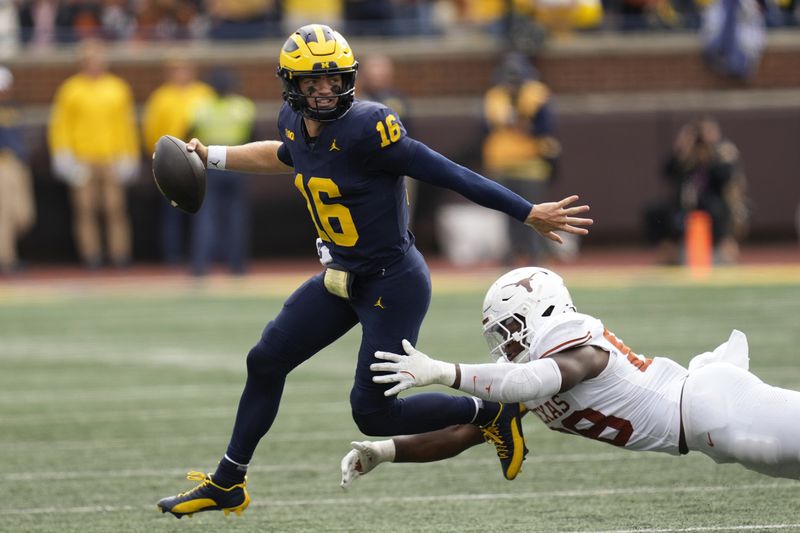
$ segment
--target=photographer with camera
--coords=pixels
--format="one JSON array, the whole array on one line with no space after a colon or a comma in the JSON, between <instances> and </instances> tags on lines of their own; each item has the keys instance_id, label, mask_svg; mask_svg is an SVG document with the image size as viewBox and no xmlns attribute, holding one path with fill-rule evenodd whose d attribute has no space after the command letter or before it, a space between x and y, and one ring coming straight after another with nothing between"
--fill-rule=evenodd
<instances>
[{"instance_id":1,"label":"photographer with camera","mask_svg":"<svg viewBox=\"0 0 800 533\"><path fill-rule=\"evenodd\" d=\"M680 128L671 151L664 166L662 174L670 189L669 198L650 206L645 211L645 225L648 241L656 243L660 249L662 262L669 264L683 263L680 244L684 238L687 214L694 211L706 212L710 218L715 262L725 264L735 263L738 258L738 240L745 234L747 219L747 211L744 195L744 175L741 169L739 151L730 140L723 138L718 121L705 117L689 122Z\"/></svg>"}]
</instances>

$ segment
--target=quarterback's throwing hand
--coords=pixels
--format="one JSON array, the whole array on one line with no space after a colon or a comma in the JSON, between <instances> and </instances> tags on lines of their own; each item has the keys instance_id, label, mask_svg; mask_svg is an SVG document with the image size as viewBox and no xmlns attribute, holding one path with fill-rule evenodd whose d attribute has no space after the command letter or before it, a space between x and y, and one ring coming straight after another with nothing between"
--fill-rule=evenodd
<instances>
[{"instance_id":1,"label":"quarterback's throwing hand","mask_svg":"<svg viewBox=\"0 0 800 533\"><path fill-rule=\"evenodd\" d=\"M187 151L192 152L192 151L196 152L201 159L203 164L207 166L208 148L200 140L196 138L192 138L186 145Z\"/></svg>"},{"instance_id":2,"label":"quarterback's throwing hand","mask_svg":"<svg viewBox=\"0 0 800 533\"><path fill-rule=\"evenodd\" d=\"M419 387L434 384L452 385L455 380L455 365L433 359L413 347L410 342L404 339L401 344L407 355L379 351L375 352L375 357L390 362L380 363L374 363L369 367L374 372L394 372L391 374L374 376L372 380L376 383L397 383L395 386L384 392L385 396L390 396L412 387Z\"/></svg>"}]
</instances>

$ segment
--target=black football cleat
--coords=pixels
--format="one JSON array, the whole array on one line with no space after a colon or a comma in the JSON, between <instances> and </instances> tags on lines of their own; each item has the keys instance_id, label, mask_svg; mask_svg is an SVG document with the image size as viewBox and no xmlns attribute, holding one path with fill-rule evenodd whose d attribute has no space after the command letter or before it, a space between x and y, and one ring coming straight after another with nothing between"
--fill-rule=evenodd
<instances>
[{"instance_id":1,"label":"black football cleat","mask_svg":"<svg viewBox=\"0 0 800 533\"><path fill-rule=\"evenodd\" d=\"M192 481L202 481L199 485L187 492L162 499L156 504L163 514L169 512L179 519L185 515L190 517L197 512L220 510L227 516L232 512L239 515L247 508L251 501L246 486L246 480L229 488L224 488L214 483L210 474L205 474L201 472L193 471L188 473L187 478Z\"/></svg>"},{"instance_id":2,"label":"black football cleat","mask_svg":"<svg viewBox=\"0 0 800 533\"><path fill-rule=\"evenodd\" d=\"M528 452L524 439L521 423L521 415L525 409L518 403L501 404L499 412L492 421L481 427L484 439L494 445L500 462L504 477L509 480L513 480L519 474L523 462Z\"/></svg>"}]
</instances>

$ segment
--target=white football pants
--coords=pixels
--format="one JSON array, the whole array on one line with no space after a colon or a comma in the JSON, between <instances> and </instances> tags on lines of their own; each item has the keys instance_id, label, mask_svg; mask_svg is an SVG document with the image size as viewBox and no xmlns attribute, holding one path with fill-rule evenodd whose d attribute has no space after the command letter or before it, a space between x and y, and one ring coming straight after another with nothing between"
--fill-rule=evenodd
<instances>
[{"instance_id":1,"label":"white football pants","mask_svg":"<svg viewBox=\"0 0 800 533\"><path fill-rule=\"evenodd\" d=\"M683 392L682 415L687 444L690 450L700 451L719 463L737 462L749 469L774 477L800 479L800 392L769 386L745 369L723 362L715 362L690 371Z\"/></svg>"}]
</instances>

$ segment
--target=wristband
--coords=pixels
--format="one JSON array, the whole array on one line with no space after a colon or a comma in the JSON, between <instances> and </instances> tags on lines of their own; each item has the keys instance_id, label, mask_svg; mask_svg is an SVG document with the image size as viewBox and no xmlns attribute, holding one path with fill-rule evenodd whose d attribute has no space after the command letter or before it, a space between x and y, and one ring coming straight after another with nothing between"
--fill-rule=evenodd
<instances>
[{"instance_id":1,"label":"wristband","mask_svg":"<svg viewBox=\"0 0 800 533\"><path fill-rule=\"evenodd\" d=\"M225 170L226 164L227 146L210 145L212 146L208 146L207 163L207 169Z\"/></svg>"}]
</instances>

